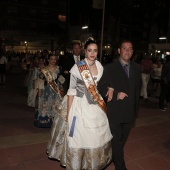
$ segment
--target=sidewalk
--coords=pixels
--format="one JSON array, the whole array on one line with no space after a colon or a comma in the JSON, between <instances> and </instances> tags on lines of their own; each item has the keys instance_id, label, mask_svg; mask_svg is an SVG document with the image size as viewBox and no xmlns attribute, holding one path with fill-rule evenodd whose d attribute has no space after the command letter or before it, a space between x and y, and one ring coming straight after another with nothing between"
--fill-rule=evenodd
<instances>
[{"instance_id":1,"label":"sidewalk","mask_svg":"<svg viewBox=\"0 0 170 170\"><path fill-rule=\"evenodd\" d=\"M50 128L38 128L33 125L34 113L34 109L29 107L26 105L27 99L27 89L23 85L25 74L7 74L7 83L6 88L0 87L0 151L0 170L64 170L57 161L49 160L46 154L46 147L50 132ZM127 168L129 170L170 170L170 106L164 113L158 109L158 99L151 97L149 103L144 103L141 99L139 113L135 125L131 132L125 147L125 157ZM106 170L114 170L114 165L112 163Z\"/></svg>"}]
</instances>

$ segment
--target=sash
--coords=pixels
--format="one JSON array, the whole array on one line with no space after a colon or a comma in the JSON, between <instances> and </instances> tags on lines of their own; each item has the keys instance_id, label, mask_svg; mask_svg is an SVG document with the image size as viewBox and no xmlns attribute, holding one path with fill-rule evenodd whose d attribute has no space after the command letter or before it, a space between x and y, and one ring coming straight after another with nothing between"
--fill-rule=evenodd
<instances>
[{"instance_id":1,"label":"sash","mask_svg":"<svg viewBox=\"0 0 170 170\"><path fill-rule=\"evenodd\" d=\"M47 82L54 91L58 94L59 94L60 99L64 98L63 97L63 91L60 87L59 89L59 85L54 81L56 80L53 80L53 78L50 72L47 68L42 68L41 71L45 77L45 78Z\"/></svg>"},{"instance_id":2,"label":"sash","mask_svg":"<svg viewBox=\"0 0 170 170\"><path fill-rule=\"evenodd\" d=\"M90 71L88 66L85 60L81 60L81 61L77 63L78 68L84 83L87 90L93 98L93 100L97 102L97 103L104 112L106 112L106 105L102 97L99 93L97 89L96 85Z\"/></svg>"}]
</instances>

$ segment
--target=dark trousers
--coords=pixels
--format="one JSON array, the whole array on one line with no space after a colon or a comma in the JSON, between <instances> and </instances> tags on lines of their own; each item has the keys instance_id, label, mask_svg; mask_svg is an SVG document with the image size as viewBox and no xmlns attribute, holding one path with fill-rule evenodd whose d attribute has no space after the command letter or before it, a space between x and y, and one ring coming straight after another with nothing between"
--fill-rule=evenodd
<instances>
[{"instance_id":1,"label":"dark trousers","mask_svg":"<svg viewBox=\"0 0 170 170\"><path fill-rule=\"evenodd\" d=\"M126 168L124 158L124 146L129 134L132 127L132 123L126 123L114 124L110 123L111 131L113 136L112 143L112 159L114 163L115 167L115 170L126 170Z\"/></svg>"},{"instance_id":2,"label":"dark trousers","mask_svg":"<svg viewBox=\"0 0 170 170\"><path fill-rule=\"evenodd\" d=\"M161 82L161 91L159 101L159 106L160 108L164 108L164 102L166 99L166 102L169 102L170 98L170 81L169 81L166 83L165 84L162 80Z\"/></svg>"},{"instance_id":3,"label":"dark trousers","mask_svg":"<svg viewBox=\"0 0 170 170\"><path fill-rule=\"evenodd\" d=\"M166 98L166 102L169 103L170 101L170 81L168 81L167 84L167 89Z\"/></svg>"}]
</instances>

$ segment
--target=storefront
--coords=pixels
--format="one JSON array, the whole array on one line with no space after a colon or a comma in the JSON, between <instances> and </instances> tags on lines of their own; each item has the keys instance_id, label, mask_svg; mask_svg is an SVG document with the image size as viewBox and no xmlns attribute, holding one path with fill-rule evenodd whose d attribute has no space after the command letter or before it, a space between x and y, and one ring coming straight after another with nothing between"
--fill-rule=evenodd
<instances>
[{"instance_id":1,"label":"storefront","mask_svg":"<svg viewBox=\"0 0 170 170\"><path fill-rule=\"evenodd\" d=\"M163 59L165 59L166 55L170 55L170 43L161 43L159 44L149 44L149 52L153 54L151 55L156 58Z\"/></svg>"}]
</instances>

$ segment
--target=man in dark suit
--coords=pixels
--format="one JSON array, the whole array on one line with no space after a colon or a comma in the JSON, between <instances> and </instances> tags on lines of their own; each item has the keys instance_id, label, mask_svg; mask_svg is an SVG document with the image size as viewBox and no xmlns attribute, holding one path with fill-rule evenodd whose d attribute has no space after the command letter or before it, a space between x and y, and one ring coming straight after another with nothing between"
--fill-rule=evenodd
<instances>
[{"instance_id":1,"label":"man in dark suit","mask_svg":"<svg viewBox=\"0 0 170 170\"><path fill-rule=\"evenodd\" d=\"M81 47L81 42L77 40L73 40L72 43L72 53L70 54L68 53L63 56L59 58L58 65L61 66L62 70L62 74L65 79L64 87L65 93L66 93L69 87L70 81L70 72L69 72L75 63L76 63L84 58L84 56L80 55L81 53L82 48Z\"/></svg>"},{"instance_id":2,"label":"man in dark suit","mask_svg":"<svg viewBox=\"0 0 170 170\"><path fill-rule=\"evenodd\" d=\"M133 54L133 47L132 42L128 40L124 40L119 44L118 52L120 56L111 63L105 66L103 75L98 85L98 88L103 97L107 97L107 109L110 126L113 137L112 144L112 160L115 166L115 170L126 170L124 158L124 146L129 134L137 112L141 86L141 70L139 65L130 60ZM108 88L110 90L107 92Z\"/></svg>"}]
</instances>

